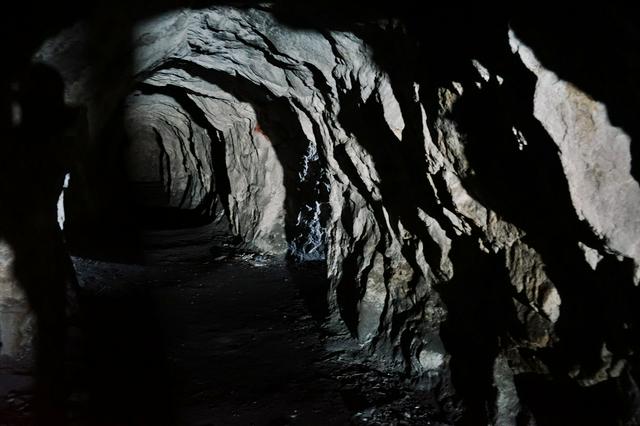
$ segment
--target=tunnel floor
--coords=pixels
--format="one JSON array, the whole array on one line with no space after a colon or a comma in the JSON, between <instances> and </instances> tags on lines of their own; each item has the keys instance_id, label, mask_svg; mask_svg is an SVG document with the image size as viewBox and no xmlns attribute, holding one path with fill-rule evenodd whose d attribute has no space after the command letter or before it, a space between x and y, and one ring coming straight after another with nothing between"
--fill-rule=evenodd
<instances>
[{"instance_id":1,"label":"tunnel floor","mask_svg":"<svg viewBox=\"0 0 640 426\"><path fill-rule=\"evenodd\" d=\"M283 261L237 250L219 237L214 243L197 229L158 231L148 234L146 264L124 264L74 258L75 268L84 291L79 301L79 313L73 318L69 333L69 396L66 410L71 425L348 425L381 424L388 425L441 424L442 410L427 392L419 391L401 376L384 374L362 362L354 362L345 349L325 350L328 339L341 340L327 334L311 313L318 310L304 300L300 285L308 289L323 285L321 268L311 265L299 266L297 272ZM28 371L13 371L5 366L0 375L4 400L0 408L0 425L28 424L30 396Z\"/></svg>"}]
</instances>

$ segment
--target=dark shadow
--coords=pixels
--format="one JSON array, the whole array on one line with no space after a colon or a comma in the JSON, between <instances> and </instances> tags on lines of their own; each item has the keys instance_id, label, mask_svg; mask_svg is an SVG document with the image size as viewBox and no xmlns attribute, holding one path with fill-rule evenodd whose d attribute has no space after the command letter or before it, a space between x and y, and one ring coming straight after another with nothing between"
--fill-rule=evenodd
<instances>
[{"instance_id":1,"label":"dark shadow","mask_svg":"<svg viewBox=\"0 0 640 426\"><path fill-rule=\"evenodd\" d=\"M123 108L119 99L114 99L113 92L126 91L133 85L131 40L132 28L138 7L135 2L119 2L115 5L99 1L86 15L87 33L86 50L76 53L91 66L88 71L88 89L91 93L92 100L88 139L77 152L78 160L71 176L70 187L65 197L68 220L65 232L72 254L90 258L126 262L141 261L141 251L138 224L135 220L134 199L124 162L127 141L124 126Z\"/></svg>"},{"instance_id":2,"label":"dark shadow","mask_svg":"<svg viewBox=\"0 0 640 426\"><path fill-rule=\"evenodd\" d=\"M166 327L166 319L161 316L149 291L141 282L134 280L124 283L113 280L104 284L117 290L106 289L104 293L87 291L82 300L82 327L84 334L81 348L82 362L75 364L74 383L78 400L70 405L75 417L82 420L82 424L95 425L134 425L138 426L173 425L175 378L166 352L164 332Z\"/></svg>"},{"instance_id":3,"label":"dark shadow","mask_svg":"<svg viewBox=\"0 0 640 426\"><path fill-rule=\"evenodd\" d=\"M639 395L636 383L626 370L619 380L611 380L591 386L580 386L571 380L560 378L551 380L539 375L523 374L516 377L515 381L520 398L526 402L526 408L535 414L536 424L552 426L562 426L570 424L593 425L628 424L634 424L638 416Z\"/></svg>"},{"instance_id":4,"label":"dark shadow","mask_svg":"<svg viewBox=\"0 0 640 426\"><path fill-rule=\"evenodd\" d=\"M64 104L64 84L56 71L44 65L34 64L19 82L19 103L22 112L20 122L2 146L2 171L0 236L6 240L14 251L14 273L19 285L24 291L35 318L34 358L36 379L35 410L37 424L62 424L64 417L64 403L67 392L65 381L65 358L67 291L76 291L75 274L57 220L57 202L63 186L64 177L71 167L75 145L79 142L73 132L77 126L77 120L84 118Z\"/></svg>"},{"instance_id":5,"label":"dark shadow","mask_svg":"<svg viewBox=\"0 0 640 426\"><path fill-rule=\"evenodd\" d=\"M127 262L139 261L141 254L139 228L134 209L135 201L123 162L126 145L126 140L121 116L118 112L111 119L98 137L92 141L96 147L82 146L80 152L81 157L71 175L69 188L65 194L65 208L67 215L65 234L72 254L89 258Z\"/></svg>"},{"instance_id":6,"label":"dark shadow","mask_svg":"<svg viewBox=\"0 0 640 426\"><path fill-rule=\"evenodd\" d=\"M618 347L622 354L636 346L619 334L625 322L634 320L629 314L611 314L617 308L605 309L613 299L620 301L625 313L637 297L638 290L633 287L631 269L605 253L606 275L591 270L578 246L579 240L604 253L603 243L596 238L586 224L576 216L556 146L533 115L532 102L536 78L515 57L507 53L503 57L493 56L509 77L502 86L494 78L481 90L475 89L472 81L466 80L464 96L456 103L452 117L465 135L465 154L474 172L463 180L464 187L477 199L507 221L525 231L524 242L539 253L545 265L545 271L559 292L562 301L560 317L554 328L558 338L557 344L536 354L551 370L555 377L565 377L578 365L582 374L588 376L601 369L601 351L604 344ZM556 415L560 418L582 418L578 408L590 400L579 395L593 394L596 390L579 392L565 396L582 402L564 405L562 413L545 410L544 405L528 399L534 395L528 384L536 382L524 380L521 387L523 403L529 406L539 424ZM602 404L592 411L603 418L617 418L616 406ZM526 134L528 144L521 150L512 134L512 126ZM514 291L506 279L500 286L503 295L508 298ZM512 306L506 298L503 303L488 303L495 308ZM452 349L452 373L455 362L455 343ZM509 48L504 39L501 50L509 53ZM468 377L455 386L467 387ZM565 386L558 380L558 390ZM446 306L457 306L458 300ZM445 343L453 344L450 336ZM473 75L473 70L468 69L468 75ZM623 293L626 302L619 297Z\"/></svg>"},{"instance_id":7,"label":"dark shadow","mask_svg":"<svg viewBox=\"0 0 640 426\"><path fill-rule=\"evenodd\" d=\"M329 314L328 300L329 290L329 283L327 279L327 266L325 261L315 261L297 262L293 261L288 263L288 269L293 281L305 303L305 305L315 321L320 324L326 320Z\"/></svg>"},{"instance_id":8,"label":"dark shadow","mask_svg":"<svg viewBox=\"0 0 640 426\"><path fill-rule=\"evenodd\" d=\"M637 118L637 113L640 109L640 30L637 20L637 12L632 5L611 5L605 8L593 6L581 8L558 7L552 14L544 13L538 8L525 8L511 18L511 26L519 38L534 51L536 56L545 67L553 71L562 79L570 82L596 100L605 104L611 124L620 127L631 137L632 168L631 172L636 181L640 182L640 123ZM544 31L540 31L540 25L544 25Z\"/></svg>"},{"instance_id":9,"label":"dark shadow","mask_svg":"<svg viewBox=\"0 0 640 426\"><path fill-rule=\"evenodd\" d=\"M519 324L511 299L509 274L500 258L482 252L477 249L477 238L467 237L456 241L449 255L452 262L466 267L456 271L454 278L437 289L448 309L447 321L441 325L441 337L451 357L451 378L458 397L465 401L465 409L456 424L468 426L491 423L492 407L487 405L487 401L493 401L497 397L492 374L494 360L502 347L500 342L521 336L523 330L518 329Z\"/></svg>"},{"instance_id":10,"label":"dark shadow","mask_svg":"<svg viewBox=\"0 0 640 426\"><path fill-rule=\"evenodd\" d=\"M600 357L601 333L594 333L605 320L597 314L599 301L605 296L576 243L582 241L596 247L601 246L586 224L579 220L572 205L569 189L555 145L541 125L533 116L531 101L536 79L514 59L509 81L499 88L496 83L484 92L470 90L453 113L463 126L467 135L466 154L476 174L465 182L467 189L486 205L527 233L524 241L535 249L543 258L549 276L558 289L562 302L562 314L556 329L560 336L566 363L581 361L588 364ZM510 132L510 123L528 136L528 145L521 152ZM478 111L490 111L486 116Z\"/></svg>"}]
</instances>

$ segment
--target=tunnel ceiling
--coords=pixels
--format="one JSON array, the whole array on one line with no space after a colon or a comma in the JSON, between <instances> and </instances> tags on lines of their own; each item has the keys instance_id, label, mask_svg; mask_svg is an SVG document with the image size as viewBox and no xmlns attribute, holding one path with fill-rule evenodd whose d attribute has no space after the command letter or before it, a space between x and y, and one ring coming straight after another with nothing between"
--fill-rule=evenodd
<instances>
[{"instance_id":1,"label":"tunnel ceiling","mask_svg":"<svg viewBox=\"0 0 640 426\"><path fill-rule=\"evenodd\" d=\"M103 144L100 134L122 112L131 155L130 173L139 185L154 186L160 195L149 202L226 217L233 233L258 250L281 255L288 250L303 258L326 259L330 281L328 329L335 335L332 345L375 360L381 368L405 371L439 393L439 398L498 424L511 424L529 411L541 417L549 408L535 404L531 395L557 388L579 397L588 389L603 398L627 400L635 386L636 314L619 300L637 301L640 276L640 188L633 172L631 136L636 131L623 116L607 108L605 91L592 96L583 80L579 85L546 65L552 56L527 32L500 20L480 48L456 50L458 38L430 42L395 19L365 20L342 27L292 27L273 16L268 6L246 9L221 6L198 9L179 9L139 21L125 34L111 39L94 61L90 23L78 23L44 42L33 59L56 68L65 79L67 103L86 107L92 144ZM605 397L611 384L619 390Z\"/></svg>"}]
</instances>

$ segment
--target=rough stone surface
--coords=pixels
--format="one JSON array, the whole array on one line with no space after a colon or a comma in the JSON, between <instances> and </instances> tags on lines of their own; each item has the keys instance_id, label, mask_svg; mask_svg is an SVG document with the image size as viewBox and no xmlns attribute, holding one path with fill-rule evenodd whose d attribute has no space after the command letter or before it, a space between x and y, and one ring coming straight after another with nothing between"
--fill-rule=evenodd
<instances>
[{"instance_id":1,"label":"rough stone surface","mask_svg":"<svg viewBox=\"0 0 640 426\"><path fill-rule=\"evenodd\" d=\"M140 185L156 185L162 188L159 199L147 202L179 208L194 209L203 203L213 184L210 142L204 129L198 126L193 120L176 102L173 98L158 94L146 96L136 93L129 98L125 110L127 114L125 126L129 130L130 150L127 156L130 162L129 175L133 182ZM168 200L163 200L166 193Z\"/></svg>"},{"instance_id":2,"label":"rough stone surface","mask_svg":"<svg viewBox=\"0 0 640 426\"><path fill-rule=\"evenodd\" d=\"M609 122L605 106L543 67L531 49L505 28L499 45L492 47L498 60L469 59L448 75L446 65L436 78L407 59L421 53L393 23L370 24L353 31L293 29L279 22L266 10L216 7L202 10L179 10L139 23L134 34L132 72L143 95L132 94L128 102L135 151L149 162L138 172L141 180L161 182L172 206L189 209L205 201L222 205L235 233L260 250L275 253L304 248L301 257L325 250L330 286L328 326L336 335L337 348L350 340L353 349L369 356L382 368L407 371L436 393L453 416L504 425L526 422L543 411L530 396L549 388L568 389L563 397L608 391L607 385L628 396L636 386L630 366L634 361L633 312L615 307L623 298L636 297L640 258L640 187L631 174L630 136ZM77 24L44 44L35 59L55 66L66 80L68 102L87 105L92 128L97 133L106 125L107 107L128 95L122 85L101 93L91 91L90 67L76 57L87 28Z\"/></svg>"},{"instance_id":3,"label":"rough stone surface","mask_svg":"<svg viewBox=\"0 0 640 426\"><path fill-rule=\"evenodd\" d=\"M26 354L31 348L32 325L33 319L24 293L20 288L13 273L14 255L12 248L5 241L0 241L0 357L4 356L15 358Z\"/></svg>"},{"instance_id":4,"label":"rough stone surface","mask_svg":"<svg viewBox=\"0 0 640 426\"><path fill-rule=\"evenodd\" d=\"M605 105L596 101L570 83L562 80L556 74L542 67L532 50L521 43L514 33L510 32L510 43L513 50L522 60L525 66L536 75L537 81L534 96L534 115L540 122L558 147L563 169L568 182L572 201L579 218L587 222L597 236L605 241L608 251L632 259L636 270L636 283L640 282L640 218L638 214L640 206L640 186L631 174L631 139L622 129L610 123Z\"/></svg>"}]
</instances>

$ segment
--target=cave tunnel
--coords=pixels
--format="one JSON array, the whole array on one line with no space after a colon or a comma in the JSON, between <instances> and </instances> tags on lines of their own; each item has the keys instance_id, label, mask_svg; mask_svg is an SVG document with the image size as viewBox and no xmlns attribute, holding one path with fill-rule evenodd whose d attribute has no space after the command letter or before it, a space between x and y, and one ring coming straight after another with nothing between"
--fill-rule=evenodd
<instances>
[{"instance_id":1,"label":"cave tunnel","mask_svg":"<svg viewBox=\"0 0 640 426\"><path fill-rule=\"evenodd\" d=\"M640 423L639 361L640 191L637 169L640 29L630 10L614 6L573 9L449 7L434 5L422 8L411 2L202 1L36 4L21 2L2 28L8 62L2 69L2 138L0 146L0 425L518 425L634 425Z\"/></svg>"}]
</instances>

